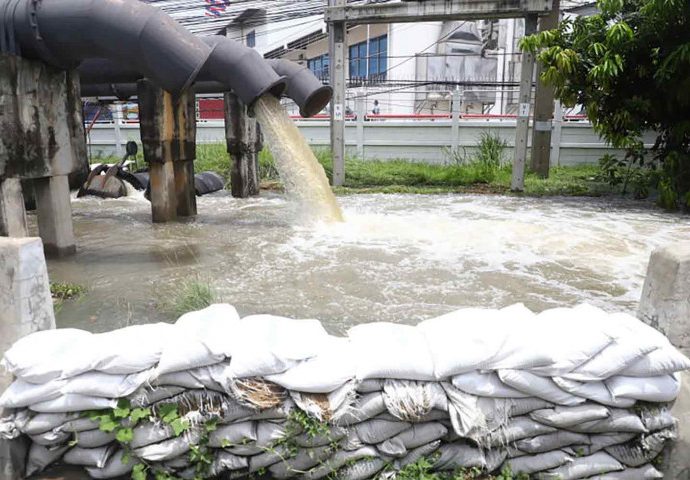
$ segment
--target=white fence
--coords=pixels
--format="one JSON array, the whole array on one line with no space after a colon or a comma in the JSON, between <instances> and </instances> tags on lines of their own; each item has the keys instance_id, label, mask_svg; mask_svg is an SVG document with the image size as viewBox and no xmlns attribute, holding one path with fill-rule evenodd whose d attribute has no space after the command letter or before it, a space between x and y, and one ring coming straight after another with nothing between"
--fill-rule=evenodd
<instances>
[{"instance_id":1,"label":"white fence","mask_svg":"<svg viewBox=\"0 0 690 480\"><path fill-rule=\"evenodd\" d=\"M449 151L454 147L462 154L471 155L476 147L483 132L495 133L507 142L509 147L505 159L512 159L512 148L515 137L515 118L488 119L462 119L454 122L449 119L349 121L346 125L346 146L350 155L366 159L405 159L435 163L449 162ZM552 136L552 151L551 160L553 165L572 165L595 163L607 152L622 156L623 151L611 149L594 131L587 121L566 122L555 123ZM89 135L89 145L92 156L117 154L117 137L121 148L129 140L140 141L138 123L115 124L95 124ZM310 144L315 147L329 147L330 129L328 120L297 120L297 125ZM224 123L220 121L204 121L197 124L197 143L224 143Z\"/></svg>"}]
</instances>

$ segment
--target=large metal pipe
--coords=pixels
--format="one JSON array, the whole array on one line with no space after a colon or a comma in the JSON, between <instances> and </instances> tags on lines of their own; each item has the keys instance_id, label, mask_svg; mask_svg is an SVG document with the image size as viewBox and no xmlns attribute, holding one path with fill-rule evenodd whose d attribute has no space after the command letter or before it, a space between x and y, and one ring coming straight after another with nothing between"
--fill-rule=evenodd
<instances>
[{"instance_id":1,"label":"large metal pipe","mask_svg":"<svg viewBox=\"0 0 690 480\"><path fill-rule=\"evenodd\" d=\"M202 69L208 78L235 90L245 103L250 104L267 91L279 96L285 87L283 79L260 58L258 62L251 49L238 44L210 45L193 35L159 9L136 0L4 0L5 7L11 2L15 8L4 8L2 38L12 37L18 45L18 52L21 56L38 59L62 68L74 68L86 59L108 59L146 77L167 91L178 93L191 86ZM6 25L11 25L14 31L8 33Z\"/></svg>"},{"instance_id":2,"label":"large metal pipe","mask_svg":"<svg viewBox=\"0 0 690 480\"><path fill-rule=\"evenodd\" d=\"M300 113L302 117L310 117L318 113L327 106L331 99L333 91L331 87L322 83L307 67L285 59L270 59L266 61L278 74L286 78L287 86L286 95L295 101L300 109Z\"/></svg>"}]
</instances>

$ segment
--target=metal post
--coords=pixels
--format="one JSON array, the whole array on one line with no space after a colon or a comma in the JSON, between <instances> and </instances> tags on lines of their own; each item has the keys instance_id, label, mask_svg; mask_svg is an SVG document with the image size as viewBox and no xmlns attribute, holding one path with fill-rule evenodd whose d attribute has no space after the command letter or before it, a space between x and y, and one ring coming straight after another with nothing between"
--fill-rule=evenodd
<instances>
[{"instance_id":1,"label":"metal post","mask_svg":"<svg viewBox=\"0 0 690 480\"><path fill-rule=\"evenodd\" d=\"M521 56L521 73L518 110L514 156L512 175L511 190L516 191L524 191L524 181L526 157L527 153L529 128L529 121L531 106L531 98L532 82L534 70L534 55L524 50ZM537 15L528 15L525 19L525 36L535 33L537 25Z\"/></svg>"},{"instance_id":2,"label":"metal post","mask_svg":"<svg viewBox=\"0 0 690 480\"><path fill-rule=\"evenodd\" d=\"M346 85L347 37L345 21L329 23L329 38L330 80L334 93L331 102L331 147L333 159L333 173L332 184L337 186L343 184L345 175L344 163L345 157L345 104ZM346 7L346 0L328 0L330 7Z\"/></svg>"},{"instance_id":3,"label":"metal post","mask_svg":"<svg viewBox=\"0 0 690 480\"><path fill-rule=\"evenodd\" d=\"M537 78L535 91L534 124L532 135L531 167L540 176L544 178L548 177L550 162L550 154L552 127L552 122L554 111L554 90L552 86L543 84L540 79L543 67L538 63L536 71ZM539 31L551 30L557 27L559 18L559 0L553 0L553 8L547 15L539 19Z\"/></svg>"},{"instance_id":4,"label":"metal post","mask_svg":"<svg viewBox=\"0 0 690 480\"><path fill-rule=\"evenodd\" d=\"M357 151L357 155L360 159L364 159L365 150L364 147L364 122L366 114L365 99L365 93L360 90L355 100L355 109L357 117L356 120L356 129Z\"/></svg>"},{"instance_id":5,"label":"metal post","mask_svg":"<svg viewBox=\"0 0 690 480\"><path fill-rule=\"evenodd\" d=\"M452 103L451 112L452 116L451 121L451 154L454 154L458 148L459 144L459 123L462 100L462 94L460 90L456 88L452 93Z\"/></svg>"}]
</instances>

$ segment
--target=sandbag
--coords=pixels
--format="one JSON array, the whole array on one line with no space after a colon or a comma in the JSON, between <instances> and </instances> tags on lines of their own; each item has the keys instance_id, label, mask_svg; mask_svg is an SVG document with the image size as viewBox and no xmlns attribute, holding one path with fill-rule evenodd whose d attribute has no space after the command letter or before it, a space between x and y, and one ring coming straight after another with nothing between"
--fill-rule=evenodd
<instances>
[{"instance_id":1,"label":"sandbag","mask_svg":"<svg viewBox=\"0 0 690 480\"><path fill-rule=\"evenodd\" d=\"M81 418L76 418L66 421L62 426L58 427L60 430L68 432L77 433L84 431L93 430L99 428L100 422L97 420L86 417L79 417ZM49 415L47 414L38 414L41 415ZM68 414L71 415L79 415L77 414Z\"/></svg>"},{"instance_id":2,"label":"sandbag","mask_svg":"<svg viewBox=\"0 0 690 480\"><path fill-rule=\"evenodd\" d=\"M676 427L677 422L667 407L660 407L658 408L646 408L639 410L640 418L647 431L652 432L668 428Z\"/></svg>"},{"instance_id":3,"label":"sandbag","mask_svg":"<svg viewBox=\"0 0 690 480\"><path fill-rule=\"evenodd\" d=\"M111 457L102 468L94 467L86 467L86 471L91 478L98 479L104 479L117 478L129 474L139 462L136 458L130 458L126 463L124 460L124 450L119 450L111 456Z\"/></svg>"},{"instance_id":4,"label":"sandbag","mask_svg":"<svg viewBox=\"0 0 690 480\"><path fill-rule=\"evenodd\" d=\"M359 393L369 393L382 391L383 387L384 380L380 379L367 379L358 381L356 389Z\"/></svg>"},{"instance_id":5,"label":"sandbag","mask_svg":"<svg viewBox=\"0 0 690 480\"><path fill-rule=\"evenodd\" d=\"M668 441L676 439L676 434L674 429L667 429L650 434L635 438L629 442L624 444L613 445L605 448L605 451L617 460L629 467L639 467L650 462L660 454Z\"/></svg>"},{"instance_id":6,"label":"sandbag","mask_svg":"<svg viewBox=\"0 0 690 480\"><path fill-rule=\"evenodd\" d=\"M406 456L401 459L395 461L394 466L399 469L401 469L408 465L413 464L420 460L422 458L430 457L433 453L437 451L441 444L441 440L437 440L430 443L416 448L410 451Z\"/></svg>"},{"instance_id":7,"label":"sandbag","mask_svg":"<svg viewBox=\"0 0 690 480\"><path fill-rule=\"evenodd\" d=\"M208 473L209 476L216 476L223 472L244 469L248 467L248 460L243 457L234 455L224 451L218 451L215 456Z\"/></svg>"},{"instance_id":8,"label":"sandbag","mask_svg":"<svg viewBox=\"0 0 690 480\"><path fill-rule=\"evenodd\" d=\"M35 384L27 382L21 379L17 379L4 391L0 397L0 408L19 408L26 407L33 404L54 399L60 397L62 388L65 383L65 380L54 380L39 384Z\"/></svg>"},{"instance_id":9,"label":"sandbag","mask_svg":"<svg viewBox=\"0 0 690 480\"><path fill-rule=\"evenodd\" d=\"M675 400L680 390L680 380L673 375L662 375L664 376L646 377L632 377L618 376L610 378L605 383L614 398L621 397L650 402L669 402Z\"/></svg>"},{"instance_id":10,"label":"sandbag","mask_svg":"<svg viewBox=\"0 0 690 480\"><path fill-rule=\"evenodd\" d=\"M589 403L587 404L571 407L557 406L553 408L534 411L529 414L530 418L540 423L564 430L568 427L586 422L598 420L606 418L610 415L609 410L603 406Z\"/></svg>"},{"instance_id":11,"label":"sandbag","mask_svg":"<svg viewBox=\"0 0 690 480\"><path fill-rule=\"evenodd\" d=\"M171 459L179 456L189 451L191 444L197 444L200 438L200 431L193 429L186 432L181 436L157 443L134 449L133 452L135 456L144 460L152 462L159 462Z\"/></svg>"},{"instance_id":12,"label":"sandbag","mask_svg":"<svg viewBox=\"0 0 690 480\"><path fill-rule=\"evenodd\" d=\"M309 415L321 421L325 421L331 419L338 411L347 412L354 401L356 397L355 384L351 381L342 385L335 390L327 394L323 393L290 392L290 395L297 407Z\"/></svg>"},{"instance_id":13,"label":"sandbag","mask_svg":"<svg viewBox=\"0 0 690 480\"><path fill-rule=\"evenodd\" d=\"M518 399L508 399L508 410L510 416L523 416L536 410L548 408L555 406L551 403L539 398L529 397L530 398Z\"/></svg>"},{"instance_id":14,"label":"sandbag","mask_svg":"<svg viewBox=\"0 0 690 480\"><path fill-rule=\"evenodd\" d=\"M378 415L386 411L386 407L382 392L373 392L365 394L360 397L348 408L335 413L332 419L333 423L337 425L346 426L365 421Z\"/></svg>"},{"instance_id":15,"label":"sandbag","mask_svg":"<svg viewBox=\"0 0 690 480\"><path fill-rule=\"evenodd\" d=\"M549 378L543 377L524 371L503 369L498 372L499 377L502 382L522 392L530 395L559 405L572 406L584 403L585 399L570 394L562 390Z\"/></svg>"},{"instance_id":16,"label":"sandbag","mask_svg":"<svg viewBox=\"0 0 690 480\"><path fill-rule=\"evenodd\" d=\"M599 480L650 480L663 478L663 474L650 464L637 468L627 468L618 472L612 472L594 477L591 477Z\"/></svg>"},{"instance_id":17,"label":"sandbag","mask_svg":"<svg viewBox=\"0 0 690 480\"><path fill-rule=\"evenodd\" d=\"M457 388L469 394L481 396L504 398L525 398L530 397L530 395L505 385L499 378L496 372L489 372L483 373L476 371L459 375L455 375L452 379L452 384Z\"/></svg>"},{"instance_id":18,"label":"sandbag","mask_svg":"<svg viewBox=\"0 0 690 480\"><path fill-rule=\"evenodd\" d=\"M317 480L329 476L346 464L350 463L363 458L377 457L377 452L373 447L367 446L351 451L340 450L335 452L332 456L303 474L306 480Z\"/></svg>"},{"instance_id":19,"label":"sandbag","mask_svg":"<svg viewBox=\"0 0 690 480\"><path fill-rule=\"evenodd\" d=\"M133 429L133 437L130 442L129 446L134 449L161 442L169 439L174 436L174 432L171 426L161 422L145 422L140 424Z\"/></svg>"},{"instance_id":20,"label":"sandbag","mask_svg":"<svg viewBox=\"0 0 690 480\"><path fill-rule=\"evenodd\" d=\"M589 435L590 443L582 449L586 454L590 455L613 445L623 444L636 437L638 434L634 432L621 432L617 433L602 433Z\"/></svg>"},{"instance_id":21,"label":"sandbag","mask_svg":"<svg viewBox=\"0 0 690 480\"><path fill-rule=\"evenodd\" d=\"M448 401L445 393L443 389L438 383L410 381L406 380L387 380L384 383L383 400L389 413L399 420L411 422L419 422L435 408L447 410Z\"/></svg>"},{"instance_id":22,"label":"sandbag","mask_svg":"<svg viewBox=\"0 0 690 480\"><path fill-rule=\"evenodd\" d=\"M30 447L26 463L25 476L27 477L42 472L45 468L59 460L69 448L67 445L54 448L50 448L40 445L37 443L32 443Z\"/></svg>"},{"instance_id":23,"label":"sandbag","mask_svg":"<svg viewBox=\"0 0 690 480\"><path fill-rule=\"evenodd\" d=\"M513 473L532 474L559 467L573 461L572 457L559 450L555 450L549 452L533 455L529 455L508 459L505 463Z\"/></svg>"},{"instance_id":24,"label":"sandbag","mask_svg":"<svg viewBox=\"0 0 690 480\"><path fill-rule=\"evenodd\" d=\"M352 356L348 361L356 363L356 376L359 380L377 378L413 380L434 380L434 362L424 332L415 327L399 324L380 322L376 323L356 325L347 332L351 345Z\"/></svg>"},{"instance_id":25,"label":"sandbag","mask_svg":"<svg viewBox=\"0 0 690 480\"><path fill-rule=\"evenodd\" d=\"M128 396L150 380L152 373L150 370L131 374L110 374L99 372L88 372L68 379L62 388L62 393L67 394L78 394L86 396L102 397L107 398L120 398Z\"/></svg>"},{"instance_id":26,"label":"sandbag","mask_svg":"<svg viewBox=\"0 0 690 480\"><path fill-rule=\"evenodd\" d=\"M340 469L337 473L337 478L344 480L365 480L371 478L385 467L386 463L384 460L377 458L366 459L355 462Z\"/></svg>"},{"instance_id":27,"label":"sandbag","mask_svg":"<svg viewBox=\"0 0 690 480\"><path fill-rule=\"evenodd\" d=\"M672 346L668 340L664 337L661 341L666 345L649 353L623 370L619 372L619 375L633 377L649 377L667 375L686 370L690 368L690 360L684 355ZM662 335L659 331L655 333Z\"/></svg>"},{"instance_id":28,"label":"sandbag","mask_svg":"<svg viewBox=\"0 0 690 480\"><path fill-rule=\"evenodd\" d=\"M433 464L433 469L442 471L451 470L456 470L460 468L469 468L473 467L484 468L487 464L482 450L468 445L458 444L447 444L441 446L438 450L438 458Z\"/></svg>"},{"instance_id":29,"label":"sandbag","mask_svg":"<svg viewBox=\"0 0 690 480\"><path fill-rule=\"evenodd\" d=\"M620 409L615 409L611 408L609 417L603 419L570 426L569 430L581 433L611 433L622 432L643 433L647 431L638 416L626 410Z\"/></svg>"},{"instance_id":30,"label":"sandbag","mask_svg":"<svg viewBox=\"0 0 690 480\"><path fill-rule=\"evenodd\" d=\"M49 431L41 434L29 436L32 442L40 445L48 447L61 445L65 443L71 436L71 434L67 432L63 432L56 430L52 431Z\"/></svg>"},{"instance_id":31,"label":"sandbag","mask_svg":"<svg viewBox=\"0 0 690 480\"><path fill-rule=\"evenodd\" d=\"M447 434L448 430L442 423L432 422L431 423L413 424L412 427L389 439L383 442L377 446L378 450L383 454L398 458L406 455L408 451L423 445L428 444L443 437Z\"/></svg>"},{"instance_id":32,"label":"sandbag","mask_svg":"<svg viewBox=\"0 0 690 480\"><path fill-rule=\"evenodd\" d=\"M643 344L638 335L628 337L620 338L615 340L592 358L570 372L564 373L562 377L572 380L585 382L605 380L612 376L616 375L659 347L655 345Z\"/></svg>"},{"instance_id":33,"label":"sandbag","mask_svg":"<svg viewBox=\"0 0 690 480\"><path fill-rule=\"evenodd\" d=\"M98 429L80 432L75 435L76 445L82 448L95 448L107 445L115 440L116 436L115 432L105 432Z\"/></svg>"},{"instance_id":34,"label":"sandbag","mask_svg":"<svg viewBox=\"0 0 690 480\"><path fill-rule=\"evenodd\" d=\"M531 438L527 438L517 441L516 446L519 450L532 454L541 453L559 449L563 447L574 445L590 445L589 436L573 432L563 431L557 431L552 433L537 436Z\"/></svg>"},{"instance_id":35,"label":"sandbag","mask_svg":"<svg viewBox=\"0 0 690 480\"><path fill-rule=\"evenodd\" d=\"M300 449L294 457L288 458L269 467L269 471L272 478L281 479L289 478L305 471L317 465L331 455L330 446L323 446L314 448Z\"/></svg>"},{"instance_id":36,"label":"sandbag","mask_svg":"<svg viewBox=\"0 0 690 480\"><path fill-rule=\"evenodd\" d=\"M231 446L238 444L244 444L257 441L257 431L255 422L242 422L219 426L215 431L209 433L209 446L216 448Z\"/></svg>"},{"instance_id":37,"label":"sandbag","mask_svg":"<svg viewBox=\"0 0 690 480\"><path fill-rule=\"evenodd\" d=\"M77 447L73 447L67 451L63 457L62 461L69 465L76 465L90 467L103 468L115 451L114 446L104 446L98 448L88 449Z\"/></svg>"},{"instance_id":38,"label":"sandbag","mask_svg":"<svg viewBox=\"0 0 690 480\"><path fill-rule=\"evenodd\" d=\"M294 443L303 448L313 448L332 444L342 439L347 435L347 431L341 427L333 426L329 426L328 431L324 433L319 433L315 434L307 432L304 432L294 437L293 436Z\"/></svg>"},{"instance_id":39,"label":"sandbag","mask_svg":"<svg viewBox=\"0 0 690 480\"><path fill-rule=\"evenodd\" d=\"M588 456L576 458L562 466L545 473L537 475L537 479L569 480L573 480L585 478L595 475L599 475L610 472L619 471L624 469L623 465L605 452L601 452Z\"/></svg>"},{"instance_id":40,"label":"sandbag","mask_svg":"<svg viewBox=\"0 0 690 480\"><path fill-rule=\"evenodd\" d=\"M41 413L60 413L81 412L91 410L99 410L115 408L117 404L115 400L99 397L88 396L75 394L66 394L55 399L37 403L29 406L31 410Z\"/></svg>"},{"instance_id":41,"label":"sandbag","mask_svg":"<svg viewBox=\"0 0 690 480\"><path fill-rule=\"evenodd\" d=\"M555 428L537 422L528 417L524 416L522 417L516 417L510 420L506 427L490 433L486 439L480 441L482 445L486 445L490 447L495 447L504 446L515 441L554 432Z\"/></svg>"},{"instance_id":42,"label":"sandbag","mask_svg":"<svg viewBox=\"0 0 690 480\"><path fill-rule=\"evenodd\" d=\"M35 415L22 425L20 429L24 434L33 435L44 433L62 426L69 421L79 419L80 415L77 413L44 413Z\"/></svg>"},{"instance_id":43,"label":"sandbag","mask_svg":"<svg viewBox=\"0 0 690 480\"><path fill-rule=\"evenodd\" d=\"M400 421L395 422L375 419L371 419L361 423L354 425L354 429L359 439L366 444L378 444L392 437L409 428L412 424Z\"/></svg>"},{"instance_id":44,"label":"sandbag","mask_svg":"<svg viewBox=\"0 0 690 480\"><path fill-rule=\"evenodd\" d=\"M185 388L172 386L167 386L165 387L153 387L155 388L142 387L137 390L131 395L129 397L130 402L133 407L146 407L165 399L171 398L183 392Z\"/></svg>"},{"instance_id":45,"label":"sandbag","mask_svg":"<svg viewBox=\"0 0 690 480\"><path fill-rule=\"evenodd\" d=\"M290 455L290 451L288 447L284 445L277 445L269 451L249 457L249 472L254 473L262 469L264 469L286 458Z\"/></svg>"},{"instance_id":46,"label":"sandbag","mask_svg":"<svg viewBox=\"0 0 690 480\"><path fill-rule=\"evenodd\" d=\"M630 408L637 402L633 399L618 397L613 397L611 393L603 381L584 382L580 382L560 377L552 377L553 382L564 391L573 395L597 402L607 406L622 408Z\"/></svg>"}]
</instances>

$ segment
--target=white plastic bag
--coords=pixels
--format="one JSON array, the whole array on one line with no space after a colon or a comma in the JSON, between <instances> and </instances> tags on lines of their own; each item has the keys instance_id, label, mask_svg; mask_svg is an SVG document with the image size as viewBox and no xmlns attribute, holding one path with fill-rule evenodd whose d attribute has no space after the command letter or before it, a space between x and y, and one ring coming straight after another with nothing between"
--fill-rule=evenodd
<instances>
[{"instance_id":1,"label":"white plastic bag","mask_svg":"<svg viewBox=\"0 0 690 480\"><path fill-rule=\"evenodd\" d=\"M675 400L680 390L680 377L675 374L673 375L667 375L651 377L636 377L616 376L611 378L605 382L607 387L615 399L619 397L651 402L669 402Z\"/></svg>"}]
</instances>

